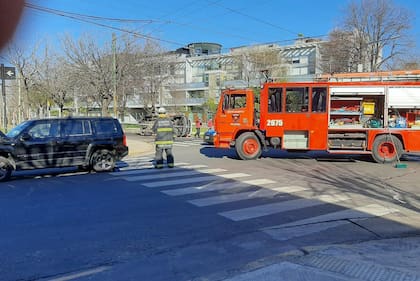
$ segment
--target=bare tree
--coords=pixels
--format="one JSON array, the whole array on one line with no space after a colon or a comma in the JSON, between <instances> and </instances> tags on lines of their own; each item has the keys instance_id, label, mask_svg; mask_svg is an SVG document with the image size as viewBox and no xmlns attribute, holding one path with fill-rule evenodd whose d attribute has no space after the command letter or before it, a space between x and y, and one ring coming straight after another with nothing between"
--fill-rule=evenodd
<instances>
[{"instance_id":1,"label":"bare tree","mask_svg":"<svg viewBox=\"0 0 420 281\"><path fill-rule=\"evenodd\" d=\"M353 41L350 46L349 51L352 56L351 65L363 65L363 71L376 71L385 66L390 64L393 59L404 53L405 49L411 44L411 40L407 32L411 27L411 21L412 17L407 9L395 5L392 0L363 0L357 1L353 0L346 9L347 13L344 17L344 31L348 32L352 34Z\"/></svg>"},{"instance_id":2,"label":"bare tree","mask_svg":"<svg viewBox=\"0 0 420 281\"><path fill-rule=\"evenodd\" d=\"M87 100L91 100L101 108L101 115L109 115L108 110L109 106L113 100L113 93L114 89L113 84L113 74L114 72L112 52L110 47L99 47L95 40L91 37L87 35L84 35L76 42L69 36L64 37L62 43L66 55L75 72L79 74L78 78L81 84L89 85L91 89L82 89L85 95Z\"/></svg>"},{"instance_id":3,"label":"bare tree","mask_svg":"<svg viewBox=\"0 0 420 281\"><path fill-rule=\"evenodd\" d=\"M122 119L125 115L125 112L128 99L133 93L133 89L141 87L141 80L140 78L141 74L138 65L139 60L142 56L142 48L135 38L127 35L123 35L116 44L115 54L116 58L116 78L116 85L118 114Z\"/></svg>"},{"instance_id":4,"label":"bare tree","mask_svg":"<svg viewBox=\"0 0 420 281\"><path fill-rule=\"evenodd\" d=\"M418 54L410 54L410 55L395 61L395 62L393 65L393 69L410 70L415 70L420 69L420 55Z\"/></svg>"},{"instance_id":5,"label":"bare tree","mask_svg":"<svg viewBox=\"0 0 420 281\"><path fill-rule=\"evenodd\" d=\"M13 44L8 46L5 52L4 58L16 67L18 81L18 94L19 92L18 109L19 112L18 117L19 121L30 118L33 105L32 101L37 92L35 88L36 67L35 65L36 55L38 48L36 43L34 48L29 51L31 52L24 51L24 49L15 44Z\"/></svg>"},{"instance_id":6,"label":"bare tree","mask_svg":"<svg viewBox=\"0 0 420 281\"><path fill-rule=\"evenodd\" d=\"M234 57L239 68L242 72L242 77L247 83L249 87L256 82L253 82L257 80L259 81L262 77L262 73L265 73L270 78L278 80L285 76L286 70L283 66L283 61L280 48L271 45L267 46L258 46L250 48L245 48L234 51Z\"/></svg>"},{"instance_id":7,"label":"bare tree","mask_svg":"<svg viewBox=\"0 0 420 281\"><path fill-rule=\"evenodd\" d=\"M145 105L149 105L153 110L157 105L162 103L162 84L170 77L169 68L169 58L163 48L156 42L150 41L146 41L146 42L139 54L139 59L137 63L139 85L142 89L143 97L143 101Z\"/></svg>"},{"instance_id":8,"label":"bare tree","mask_svg":"<svg viewBox=\"0 0 420 281\"><path fill-rule=\"evenodd\" d=\"M330 73L351 72L357 69L353 64L352 54L349 49L353 42L352 37L352 33L350 32L339 29L335 29L329 33L329 39L323 43L320 48L321 60L321 68L324 73Z\"/></svg>"},{"instance_id":9,"label":"bare tree","mask_svg":"<svg viewBox=\"0 0 420 281\"><path fill-rule=\"evenodd\" d=\"M44 51L44 56L36 60L37 78L37 87L40 92L42 92L45 99L44 102L46 104L48 112L53 104L59 108L59 115L61 118L66 103L69 102L69 96L73 91L74 85L74 81L70 66L63 57L51 52L51 48L47 45Z\"/></svg>"}]
</instances>

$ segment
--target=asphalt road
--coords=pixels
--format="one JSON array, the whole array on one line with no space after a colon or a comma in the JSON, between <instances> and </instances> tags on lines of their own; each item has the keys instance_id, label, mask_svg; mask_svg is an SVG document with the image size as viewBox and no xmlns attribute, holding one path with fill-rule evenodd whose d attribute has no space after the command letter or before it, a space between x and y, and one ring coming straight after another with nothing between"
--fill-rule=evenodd
<instances>
[{"instance_id":1,"label":"asphalt road","mask_svg":"<svg viewBox=\"0 0 420 281\"><path fill-rule=\"evenodd\" d=\"M381 165L362 159L328 157L323 153L297 154L266 152L261 159L254 161L236 161L234 151L216 149L193 139L178 139L174 147L176 168L159 170L151 168L152 154L130 157L119 163L120 171L112 173L79 173L74 170L40 171L21 174L12 181L0 184L0 280L220 280L259 266L285 253L293 253L307 247L419 235L420 226L419 211L420 206L418 177L420 162L414 158L403 169Z\"/></svg>"}]
</instances>

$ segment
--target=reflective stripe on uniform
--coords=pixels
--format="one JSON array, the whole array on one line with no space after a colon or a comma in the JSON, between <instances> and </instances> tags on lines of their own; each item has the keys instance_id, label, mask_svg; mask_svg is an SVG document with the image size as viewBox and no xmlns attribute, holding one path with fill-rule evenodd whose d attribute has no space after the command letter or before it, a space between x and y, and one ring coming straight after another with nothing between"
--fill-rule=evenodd
<instances>
[{"instance_id":1,"label":"reflective stripe on uniform","mask_svg":"<svg viewBox=\"0 0 420 281\"><path fill-rule=\"evenodd\" d=\"M171 132L174 130L171 128L159 128L158 127L157 132Z\"/></svg>"},{"instance_id":2,"label":"reflective stripe on uniform","mask_svg":"<svg viewBox=\"0 0 420 281\"><path fill-rule=\"evenodd\" d=\"M173 144L173 141L171 140L163 140L159 141L157 141L154 143L158 145Z\"/></svg>"}]
</instances>

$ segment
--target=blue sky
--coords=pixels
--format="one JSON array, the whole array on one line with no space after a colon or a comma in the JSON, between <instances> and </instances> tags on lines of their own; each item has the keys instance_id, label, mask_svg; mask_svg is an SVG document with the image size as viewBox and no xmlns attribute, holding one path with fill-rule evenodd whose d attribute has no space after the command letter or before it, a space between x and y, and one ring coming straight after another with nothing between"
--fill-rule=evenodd
<instances>
[{"instance_id":1,"label":"blue sky","mask_svg":"<svg viewBox=\"0 0 420 281\"><path fill-rule=\"evenodd\" d=\"M161 44L170 51L194 42L212 42L221 44L224 51L232 47L271 42L277 42L283 45L290 44L300 33L305 36L316 37L328 35L329 31L339 24L348 1L340 0L297 1L289 0L230 0L180 0L176 1L162 0L147 1L135 0L112 1L108 0L27 0L27 3L58 10L92 16L125 19L148 20L152 22L142 22L128 23L104 21L94 21L97 23L117 28L130 30L160 39ZM31 9L25 8L24 16L16 34L16 41L30 47L37 40L56 42L64 32L76 37L84 33L93 33L100 40L110 40L112 32L119 34L119 31ZM404 7L411 11L414 17L412 35L420 47L420 22L416 14L420 12L420 1L414 0L396 0L395 3Z\"/></svg>"}]
</instances>

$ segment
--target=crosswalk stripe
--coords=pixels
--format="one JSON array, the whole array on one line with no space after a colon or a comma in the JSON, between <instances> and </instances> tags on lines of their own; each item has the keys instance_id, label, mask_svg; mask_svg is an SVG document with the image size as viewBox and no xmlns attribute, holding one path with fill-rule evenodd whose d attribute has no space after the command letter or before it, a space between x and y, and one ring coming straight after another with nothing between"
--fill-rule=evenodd
<instances>
[{"instance_id":1,"label":"crosswalk stripe","mask_svg":"<svg viewBox=\"0 0 420 281\"><path fill-rule=\"evenodd\" d=\"M140 163L150 162L154 160L153 158L126 158L128 159L123 158L125 159L117 162L120 162L129 164Z\"/></svg>"},{"instance_id":2,"label":"crosswalk stripe","mask_svg":"<svg viewBox=\"0 0 420 281\"><path fill-rule=\"evenodd\" d=\"M208 176L204 176L191 178L181 179L171 180L155 182L143 183L142 185L146 186L147 187L159 187L175 185L179 184L190 183L195 183L199 182L208 181L214 180L218 178L218 176L212 175Z\"/></svg>"},{"instance_id":3,"label":"crosswalk stripe","mask_svg":"<svg viewBox=\"0 0 420 281\"><path fill-rule=\"evenodd\" d=\"M289 227L303 225L312 224L327 221L334 221L348 219L363 219L373 217L382 216L399 211L396 209L385 207L381 205L377 204L371 204L366 206L357 207L353 209L347 209L314 217L285 224L280 225L277 227Z\"/></svg>"},{"instance_id":4,"label":"crosswalk stripe","mask_svg":"<svg viewBox=\"0 0 420 281\"><path fill-rule=\"evenodd\" d=\"M132 166L140 166L151 165L149 164L153 163L154 159L149 160L151 161L140 161L142 162L136 161L130 161L118 163L120 165L127 164L125 165ZM191 163L181 162L176 162L175 164L178 166L187 165Z\"/></svg>"},{"instance_id":5,"label":"crosswalk stripe","mask_svg":"<svg viewBox=\"0 0 420 281\"><path fill-rule=\"evenodd\" d=\"M197 144L193 144L179 143L174 143L173 146L184 147L188 147L192 145L196 145Z\"/></svg>"},{"instance_id":6,"label":"crosswalk stripe","mask_svg":"<svg viewBox=\"0 0 420 281\"><path fill-rule=\"evenodd\" d=\"M159 187L175 185L180 184L191 183L195 183L214 180L220 179L220 177L231 179L242 177L250 176L249 174L241 173L233 173L229 174L225 174L206 176L197 177L181 179L172 180L156 182L149 183L145 183L142 185L149 187Z\"/></svg>"},{"instance_id":7,"label":"crosswalk stripe","mask_svg":"<svg viewBox=\"0 0 420 281\"><path fill-rule=\"evenodd\" d=\"M353 209L348 209L305 219L293 222L269 227L261 229L264 232L277 240L283 241L298 237L320 232L332 228L347 224L352 220L365 219L367 218L384 216L391 213L398 212L398 210L396 209L385 207L378 204L371 204L366 206L357 207Z\"/></svg>"},{"instance_id":8,"label":"crosswalk stripe","mask_svg":"<svg viewBox=\"0 0 420 281\"><path fill-rule=\"evenodd\" d=\"M231 189L239 187L245 187L249 186L242 183L238 182L223 182L225 183L220 183L216 184L212 183L199 186L190 187L174 189L167 190L163 190L162 192L168 195L175 196L185 195L198 193L211 191L215 191Z\"/></svg>"},{"instance_id":9,"label":"crosswalk stripe","mask_svg":"<svg viewBox=\"0 0 420 281\"><path fill-rule=\"evenodd\" d=\"M243 173L233 173L229 174L221 175L220 176L228 179L232 179L236 178L245 177L251 176L251 175Z\"/></svg>"},{"instance_id":10,"label":"crosswalk stripe","mask_svg":"<svg viewBox=\"0 0 420 281\"><path fill-rule=\"evenodd\" d=\"M192 170L187 170L168 173L156 173L138 176L132 176L124 177L124 180L132 182L133 181L139 181L163 179L176 177L189 176L203 174L210 174L222 172L225 172L226 170L218 168L217 168L212 169Z\"/></svg>"},{"instance_id":11,"label":"crosswalk stripe","mask_svg":"<svg viewBox=\"0 0 420 281\"><path fill-rule=\"evenodd\" d=\"M183 169L192 169L205 168L208 166L206 165L199 164L195 165L182 165L176 164L178 165L173 168L169 169L155 169L153 165L149 167L141 167L143 168L125 170L115 173L110 173L110 175L120 177L120 176L129 175L144 174L153 173L151 174L160 173L164 173L176 171Z\"/></svg>"},{"instance_id":12,"label":"crosswalk stripe","mask_svg":"<svg viewBox=\"0 0 420 281\"><path fill-rule=\"evenodd\" d=\"M124 162L129 161L148 161L153 160L153 158L149 156L141 156L139 157L132 157L124 158L123 162L124 160Z\"/></svg>"},{"instance_id":13,"label":"crosswalk stripe","mask_svg":"<svg viewBox=\"0 0 420 281\"><path fill-rule=\"evenodd\" d=\"M140 166L132 166L122 167L118 169L121 171L125 171L123 172L128 171L126 172L131 171L136 171L148 169L154 168L154 165L150 163L147 163L149 164L145 164ZM115 175L114 173L113 175Z\"/></svg>"},{"instance_id":14,"label":"crosswalk stripe","mask_svg":"<svg viewBox=\"0 0 420 281\"><path fill-rule=\"evenodd\" d=\"M268 179L255 179L251 180L246 180L241 182L251 185L262 185L266 184L275 183L275 181Z\"/></svg>"},{"instance_id":15,"label":"crosswalk stripe","mask_svg":"<svg viewBox=\"0 0 420 281\"><path fill-rule=\"evenodd\" d=\"M269 197L273 196L278 193L269 189L261 189L256 191L244 192L229 194L225 194L217 196L210 197L192 200L187 201L196 206L201 207L227 203L244 200L263 197Z\"/></svg>"},{"instance_id":16,"label":"crosswalk stripe","mask_svg":"<svg viewBox=\"0 0 420 281\"><path fill-rule=\"evenodd\" d=\"M300 186L290 185L290 186L272 187L266 187L280 193L286 193L291 194L289 193L294 193L302 191L305 191L311 189L308 187L304 187Z\"/></svg>"},{"instance_id":17,"label":"crosswalk stripe","mask_svg":"<svg viewBox=\"0 0 420 281\"><path fill-rule=\"evenodd\" d=\"M348 224L350 222L342 220L343 221L336 221L324 222L316 224L308 225L277 229L271 228L273 229L264 229L260 231L262 231L270 236L274 239L281 241L285 241L290 239L321 232L328 229L337 227L339 226Z\"/></svg>"},{"instance_id":18,"label":"crosswalk stripe","mask_svg":"<svg viewBox=\"0 0 420 281\"><path fill-rule=\"evenodd\" d=\"M150 164L152 161L153 160L145 161L131 160L127 161L129 160L125 161L119 161L118 160L117 165L130 165L128 166L135 165Z\"/></svg>"},{"instance_id":19,"label":"crosswalk stripe","mask_svg":"<svg viewBox=\"0 0 420 281\"><path fill-rule=\"evenodd\" d=\"M146 162L144 163L130 164L126 164L126 166L120 165L116 165L118 166L120 171L126 171L138 169L146 169L154 166L153 165L151 162Z\"/></svg>"},{"instance_id":20,"label":"crosswalk stripe","mask_svg":"<svg viewBox=\"0 0 420 281\"><path fill-rule=\"evenodd\" d=\"M283 187L265 187L256 191L243 192L231 194L225 194L204 198L189 200L188 202L194 205L201 207L219 204L228 203L256 198L272 197L280 192L285 193L292 193L302 191L310 189L306 187L294 186L285 186ZM260 182L260 185L264 184Z\"/></svg>"},{"instance_id":21,"label":"crosswalk stripe","mask_svg":"<svg viewBox=\"0 0 420 281\"><path fill-rule=\"evenodd\" d=\"M184 147L195 146L201 146L203 143L203 141L186 141L182 142L174 142L174 146Z\"/></svg>"},{"instance_id":22,"label":"crosswalk stripe","mask_svg":"<svg viewBox=\"0 0 420 281\"><path fill-rule=\"evenodd\" d=\"M349 197L345 195L335 194L337 195L324 195L316 196L311 199L299 199L262 205L246 208L228 211L219 213L220 215L225 217L234 221L239 221L256 218L273 214L278 213L294 210L310 207L321 205L327 203L335 203L349 199Z\"/></svg>"}]
</instances>

